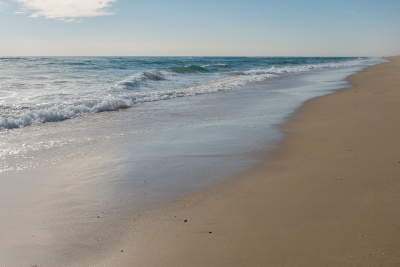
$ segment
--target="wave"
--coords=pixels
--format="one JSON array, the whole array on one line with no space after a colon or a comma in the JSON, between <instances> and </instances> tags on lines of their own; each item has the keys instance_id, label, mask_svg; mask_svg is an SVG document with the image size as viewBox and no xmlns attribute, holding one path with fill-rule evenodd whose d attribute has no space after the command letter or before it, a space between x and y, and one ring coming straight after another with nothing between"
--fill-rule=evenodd
<instances>
[{"instance_id":1,"label":"wave","mask_svg":"<svg viewBox=\"0 0 400 267\"><path fill-rule=\"evenodd\" d=\"M162 70L153 70L143 71L131 76L127 78L123 81L118 84L130 88L138 88L150 82L171 81L175 74L188 74L205 73L209 73L213 71L206 69L212 65L196 66L198 65L190 65L186 66L178 66L170 67L166 69ZM226 67L228 64L218 63L213 66Z\"/></svg>"},{"instance_id":2,"label":"wave","mask_svg":"<svg viewBox=\"0 0 400 267\"><path fill-rule=\"evenodd\" d=\"M201 66L204 68L208 68L213 66L214 67L228 67L228 64L222 63L218 63L214 64L208 64Z\"/></svg>"},{"instance_id":3,"label":"wave","mask_svg":"<svg viewBox=\"0 0 400 267\"><path fill-rule=\"evenodd\" d=\"M2 107L2 111L6 114L0 116L0 130L24 127L36 124L61 121L74 118L87 113L96 113L108 111L114 111L124 109L131 107L135 102L131 99L126 99L119 97L110 96L102 100L98 101L94 100L85 104L65 106L59 106L55 105L48 107L42 107L38 109L33 107L26 108L6 107Z\"/></svg>"},{"instance_id":4,"label":"wave","mask_svg":"<svg viewBox=\"0 0 400 267\"><path fill-rule=\"evenodd\" d=\"M131 76L127 78L123 81L118 84L127 87L125 88L136 89L142 87L146 85L150 82L170 81L174 79L175 74L194 74L198 73L209 72L204 66L202 67L194 65L187 66L171 67L164 70L153 70L143 71Z\"/></svg>"},{"instance_id":5,"label":"wave","mask_svg":"<svg viewBox=\"0 0 400 267\"><path fill-rule=\"evenodd\" d=\"M157 70L150 70L148 71L143 71L129 77L123 81L118 84L129 88L137 88L141 86L145 83L149 81L161 81L169 79L167 77L168 75Z\"/></svg>"},{"instance_id":6,"label":"wave","mask_svg":"<svg viewBox=\"0 0 400 267\"><path fill-rule=\"evenodd\" d=\"M45 98L41 101L37 100L31 104L21 105L0 105L0 130L18 128L41 123L61 121L74 118L85 114L119 110L129 108L138 103L158 101L182 97L213 93L228 90L256 82L260 82L272 78L284 75L293 74L330 69L372 65L378 63L378 59L364 59L360 58L344 61L334 61L315 64L277 64L264 67L246 69L237 67L235 71L230 68L219 71L206 70L215 66L224 67L229 65L224 63L211 63L203 66L191 65L141 71L105 89L87 92L76 95L65 95L60 92L50 100ZM40 103L46 102L46 105Z\"/></svg>"},{"instance_id":7,"label":"wave","mask_svg":"<svg viewBox=\"0 0 400 267\"><path fill-rule=\"evenodd\" d=\"M188 65L190 66L184 66L170 67L169 70L176 73L186 73L203 72L207 72L209 71L205 68L200 66L192 65Z\"/></svg>"}]
</instances>

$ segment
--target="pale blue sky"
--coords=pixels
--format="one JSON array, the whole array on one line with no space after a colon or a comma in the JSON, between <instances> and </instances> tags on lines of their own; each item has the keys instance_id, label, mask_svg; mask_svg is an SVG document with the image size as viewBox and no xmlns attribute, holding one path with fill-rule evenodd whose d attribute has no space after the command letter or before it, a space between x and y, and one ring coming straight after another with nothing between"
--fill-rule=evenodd
<instances>
[{"instance_id":1,"label":"pale blue sky","mask_svg":"<svg viewBox=\"0 0 400 267\"><path fill-rule=\"evenodd\" d=\"M222 56L379 56L400 54L400 0L334 0L330 1L314 0L299 1L291 0L262 1L258 0L196 0L143 1L131 0L0 0L0 56L13 56L84 55L161 56L165 55Z\"/></svg>"}]
</instances>

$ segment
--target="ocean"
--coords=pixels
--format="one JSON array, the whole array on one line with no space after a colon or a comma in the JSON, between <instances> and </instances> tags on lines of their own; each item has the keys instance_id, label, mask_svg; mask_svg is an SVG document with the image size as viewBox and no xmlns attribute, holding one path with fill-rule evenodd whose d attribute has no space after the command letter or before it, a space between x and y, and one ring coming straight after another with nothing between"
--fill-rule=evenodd
<instances>
[{"instance_id":1,"label":"ocean","mask_svg":"<svg viewBox=\"0 0 400 267\"><path fill-rule=\"evenodd\" d=\"M278 147L285 131L280 125L299 107L306 101L351 86L344 80L347 76L372 65L384 62L383 58L329 57L14 57L0 59L0 234L10 242L2 250L0 265L13 266L56 263L60 266L69 266L71 258L78 259L97 252L118 242L117 232L109 229L120 229L121 219L131 219L168 201L196 192L233 174L247 169L268 159L268 152ZM97 240L108 240L105 244L92 241Z\"/></svg>"},{"instance_id":2,"label":"ocean","mask_svg":"<svg viewBox=\"0 0 400 267\"><path fill-rule=\"evenodd\" d=\"M211 94L245 86L252 83L266 81L277 77L324 70L363 66L376 62L377 59L363 58L276 58L272 57L248 58L226 58L212 57L208 58L166 57L57 57L43 58L29 57L27 58L0 58L0 130L10 129L42 123L71 119L84 114L118 110L131 107L142 103L173 99L179 97L187 97L202 94Z\"/></svg>"},{"instance_id":3,"label":"ocean","mask_svg":"<svg viewBox=\"0 0 400 267\"><path fill-rule=\"evenodd\" d=\"M20 58L0 58L0 134L4 137L0 141L0 157L22 156L29 152L71 145L69 142L80 144L95 136L75 137L73 141L61 137L53 139L48 137L48 133L37 133L37 141L25 137L23 132L30 132L28 126L36 126L35 130L39 131L40 125L68 120L83 116L89 121L93 119L90 115L109 111L101 118L105 120L103 127L108 128L112 125L108 123L115 115L110 112L131 108L145 112L148 119L146 125L151 131L159 125L158 114L151 114L153 107L160 105L158 101L168 101L168 112L176 112L176 122L194 110L185 110L183 115L174 105L178 97L181 104L202 101L211 102L221 101L211 108L217 108L227 101L225 98L241 98L243 93L250 92L249 88L264 83L264 88L260 88L252 97L266 97L266 101L274 99L273 103L268 103L268 116L277 118L277 111L283 118L305 100L298 94L308 95L300 89L290 89L298 85L291 85L284 89L279 86L300 75L314 74L328 71L351 70L382 62L380 58L328 58L286 57L22 57ZM227 109L244 109L243 105L252 106L251 102L241 103L239 99L235 105ZM0 164L0 171L25 168ZM217 118L220 114L209 114L207 118ZM20 141L14 137L22 133ZM309 95L310 99L320 93ZM286 107L284 111L280 111L282 105ZM330 91L321 90L323 94ZM111 134L121 134L117 131Z\"/></svg>"}]
</instances>

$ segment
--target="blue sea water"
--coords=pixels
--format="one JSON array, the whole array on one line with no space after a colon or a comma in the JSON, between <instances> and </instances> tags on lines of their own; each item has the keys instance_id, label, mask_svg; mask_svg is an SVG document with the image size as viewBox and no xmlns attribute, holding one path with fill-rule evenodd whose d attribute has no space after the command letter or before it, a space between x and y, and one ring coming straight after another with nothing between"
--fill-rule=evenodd
<instances>
[{"instance_id":1,"label":"blue sea water","mask_svg":"<svg viewBox=\"0 0 400 267\"><path fill-rule=\"evenodd\" d=\"M312 58L290 57L134 57L28 57L26 58L0 58L0 130L16 128L29 125L70 119L84 114L124 109L143 103L204 94L210 94L233 89L279 77L322 70L337 69L373 64L378 59L364 58Z\"/></svg>"}]
</instances>

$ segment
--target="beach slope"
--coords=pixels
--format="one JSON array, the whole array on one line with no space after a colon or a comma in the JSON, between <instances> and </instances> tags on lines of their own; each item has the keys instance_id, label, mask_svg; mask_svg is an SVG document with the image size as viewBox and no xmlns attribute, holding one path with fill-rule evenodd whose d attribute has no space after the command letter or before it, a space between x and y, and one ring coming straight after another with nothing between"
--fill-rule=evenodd
<instances>
[{"instance_id":1,"label":"beach slope","mask_svg":"<svg viewBox=\"0 0 400 267\"><path fill-rule=\"evenodd\" d=\"M293 115L287 124L279 126L286 132L286 138L272 160L262 164L217 188L182 200L169 210L153 214L141 229L131 234L129 241L117 258L130 266L336 266L400 266L400 125L399 121L400 107L400 57L391 57L388 62L370 67L348 79L354 87L329 95L310 100Z\"/></svg>"}]
</instances>

